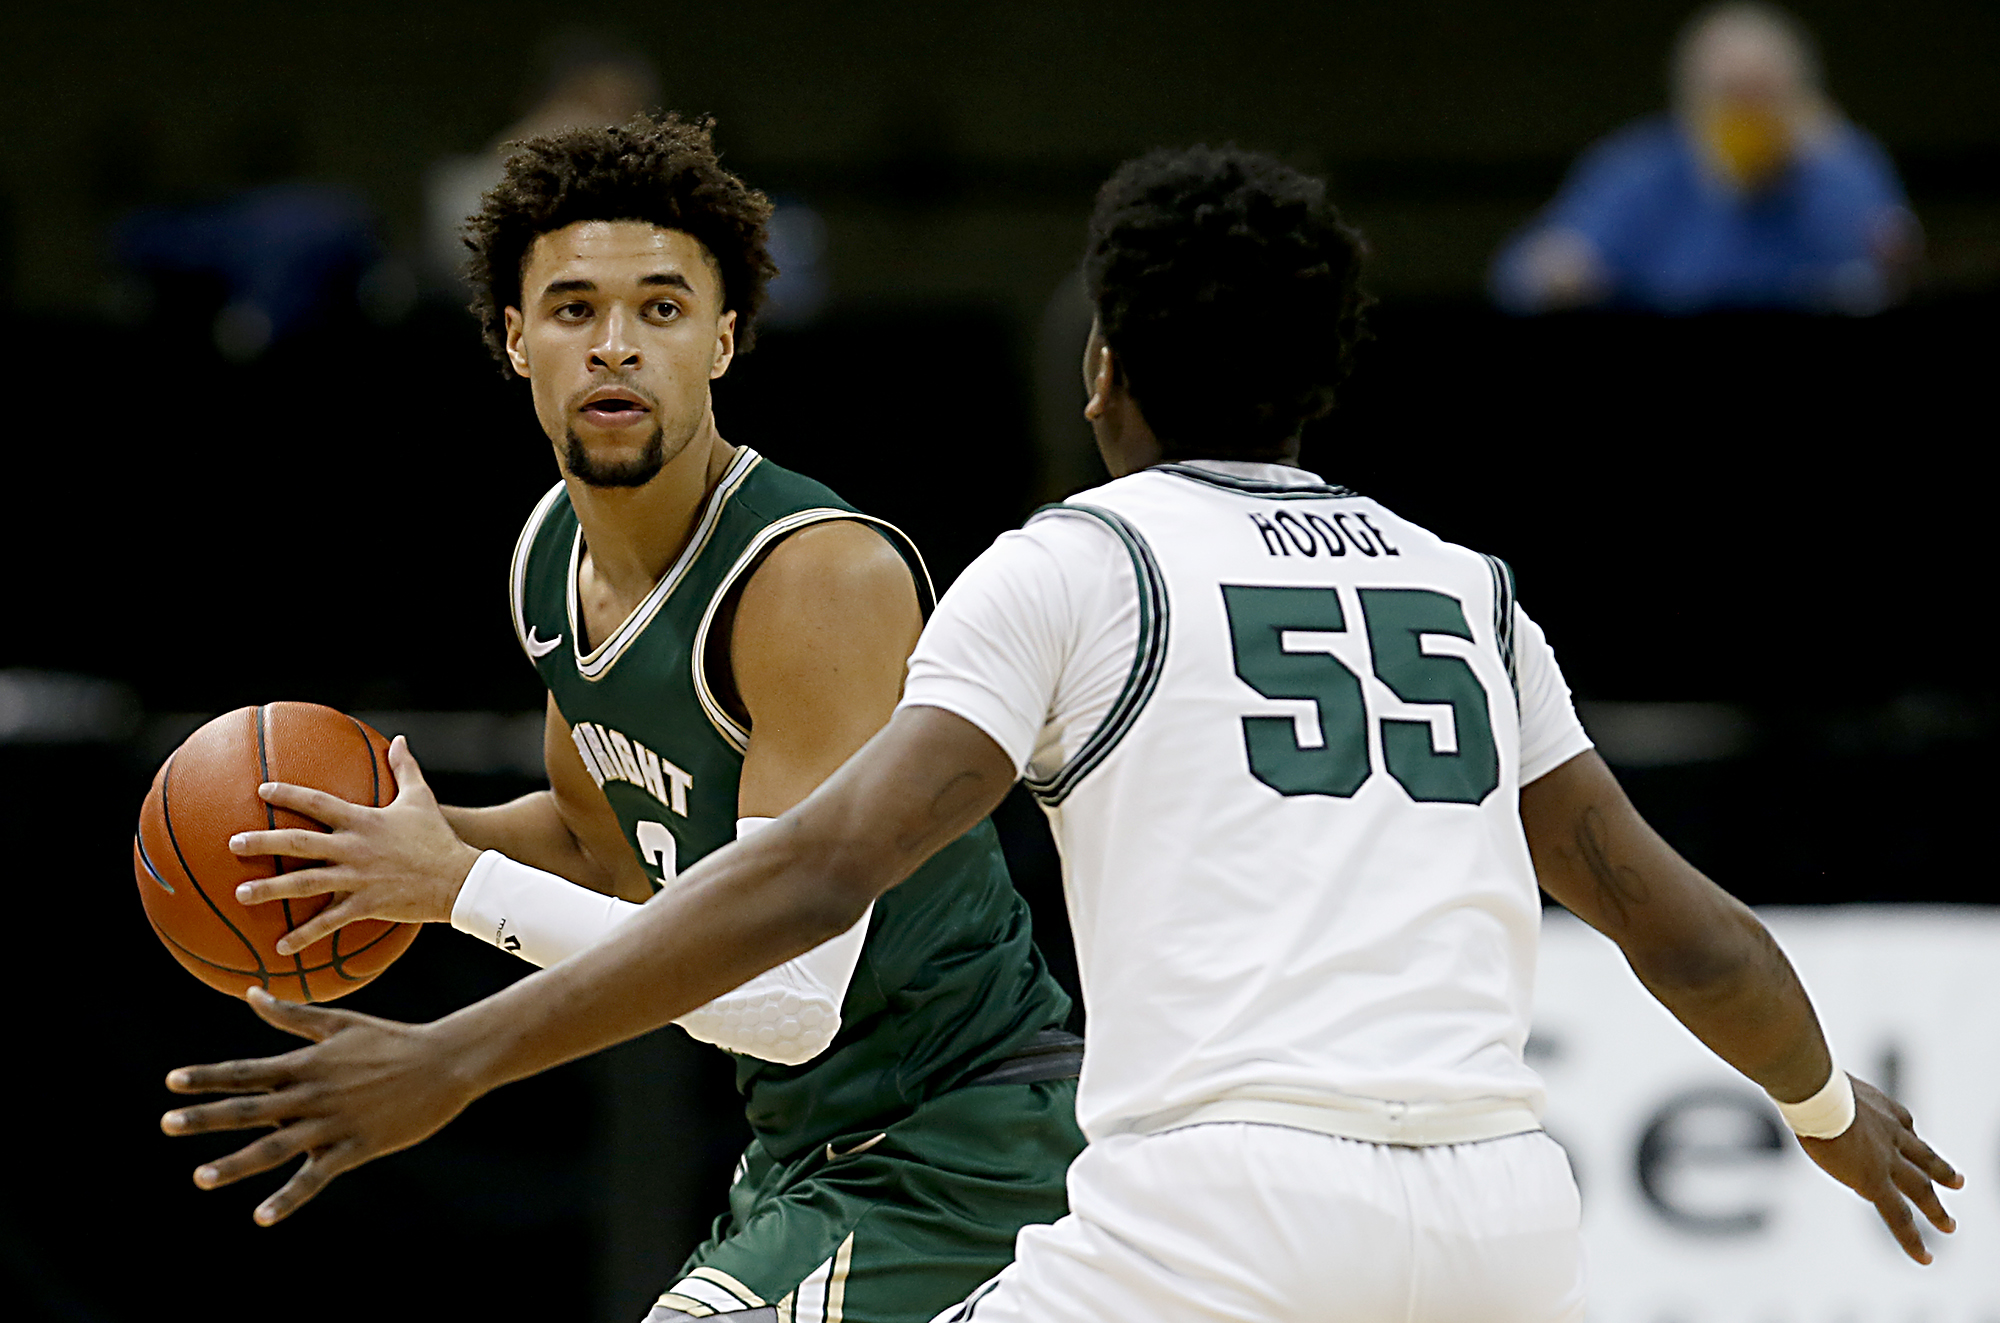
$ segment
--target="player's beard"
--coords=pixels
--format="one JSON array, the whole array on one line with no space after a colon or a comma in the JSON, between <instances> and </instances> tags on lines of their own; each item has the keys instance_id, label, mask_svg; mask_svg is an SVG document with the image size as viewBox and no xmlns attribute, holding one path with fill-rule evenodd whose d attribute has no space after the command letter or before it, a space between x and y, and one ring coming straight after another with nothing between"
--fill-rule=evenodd
<instances>
[{"instance_id":1,"label":"player's beard","mask_svg":"<svg viewBox=\"0 0 2000 1323\"><path fill-rule=\"evenodd\" d=\"M657 421L640 454L628 460L611 462L594 459L573 427L568 431L565 458L566 471L588 486L598 488L634 488L644 486L658 474L666 461L663 427Z\"/></svg>"}]
</instances>

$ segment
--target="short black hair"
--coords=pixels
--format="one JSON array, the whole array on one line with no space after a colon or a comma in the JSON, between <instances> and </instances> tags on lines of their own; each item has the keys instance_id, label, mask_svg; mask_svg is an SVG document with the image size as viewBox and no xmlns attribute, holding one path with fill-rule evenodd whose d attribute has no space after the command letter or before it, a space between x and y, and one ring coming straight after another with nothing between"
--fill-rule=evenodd
<instances>
[{"instance_id":1,"label":"short black hair","mask_svg":"<svg viewBox=\"0 0 2000 1323\"><path fill-rule=\"evenodd\" d=\"M501 181L483 196L480 209L467 220L463 237L471 255L465 269L485 341L506 369L504 308L521 306L523 266L536 238L581 221L636 220L687 233L701 243L719 270L724 310L737 312L736 341L740 352L753 346L755 319L777 268L768 251L769 199L723 168L713 145L714 120L686 121L671 113L659 117L641 116L622 126L573 128L512 143Z\"/></svg>"},{"instance_id":2,"label":"short black hair","mask_svg":"<svg viewBox=\"0 0 2000 1323\"><path fill-rule=\"evenodd\" d=\"M1371 301L1358 284L1366 245L1328 199L1324 183L1269 157L1234 145L1150 152L1121 166L1100 190L1091 222L1083 271L1104 339L1113 351L1127 386L1168 457L1274 457L1310 422L1328 414L1362 332L1363 311Z\"/></svg>"}]
</instances>

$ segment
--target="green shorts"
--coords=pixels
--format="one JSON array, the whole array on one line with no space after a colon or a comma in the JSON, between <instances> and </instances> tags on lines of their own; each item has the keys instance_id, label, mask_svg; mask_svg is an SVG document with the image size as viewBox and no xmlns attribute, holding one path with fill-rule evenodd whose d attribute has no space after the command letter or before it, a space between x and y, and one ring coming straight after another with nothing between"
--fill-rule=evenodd
<instances>
[{"instance_id":1,"label":"green shorts","mask_svg":"<svg viewBox=\"0 0 2000 1323\"><path fill-rule=\"evenodd\" d=\"M648 1323L739 1313L729 1323L928 1323L1011 1262L1016 1232L1025 1225L1054 1222L1066 1213L1065 1174L1084 1144L1074 1116L1075 1078L965 1087L935 1098L881 1132L846 1135L782 1167L753 1142L730 1190L730 1209L648 1316Z\"/></svg>"}]
</instances>

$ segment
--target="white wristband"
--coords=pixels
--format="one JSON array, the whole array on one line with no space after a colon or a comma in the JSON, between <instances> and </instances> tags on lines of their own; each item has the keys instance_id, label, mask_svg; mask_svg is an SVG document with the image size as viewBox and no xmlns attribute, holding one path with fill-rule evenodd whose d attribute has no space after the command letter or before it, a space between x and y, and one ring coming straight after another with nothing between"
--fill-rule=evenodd
<instances>
[{"instance_id":1,"label":"white wristband","mask_svg":"<svg viewBox=\"0 0 2000 1323\"><path fill-rule=\"evenodd\" d=\"M1780 1114L1796 1135L1817 1139L1833 1139L1846 1132L1855 1119L1856 1109L1850 1078L1835 1060L1828 1083L1810 1098L1797 1103L1776 1102Z\"/></svg>"}]
</instances>

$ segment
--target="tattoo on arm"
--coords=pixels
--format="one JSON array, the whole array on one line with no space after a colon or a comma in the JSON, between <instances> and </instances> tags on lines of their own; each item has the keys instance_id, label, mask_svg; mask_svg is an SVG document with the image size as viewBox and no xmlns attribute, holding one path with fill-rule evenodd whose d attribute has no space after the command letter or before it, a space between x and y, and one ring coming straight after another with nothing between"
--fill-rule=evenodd
<instances>
[{"instance_id":1,"label":"tattoo on arm","mask_svg":"<svg viewBox=\"0 0 2000 1323\"><path fill-rule=\"evenodd\" d=\"M1630 907L1645 904L1650 899L1650 887L1637 869L1616 862L1611 856L1604 816L1596 806L1586 807L1577 820L1573 841L1580 856L1595 881L1599 898L1607 912L1621 928L1630 922Z\"/></svg>"}]
</instances>

